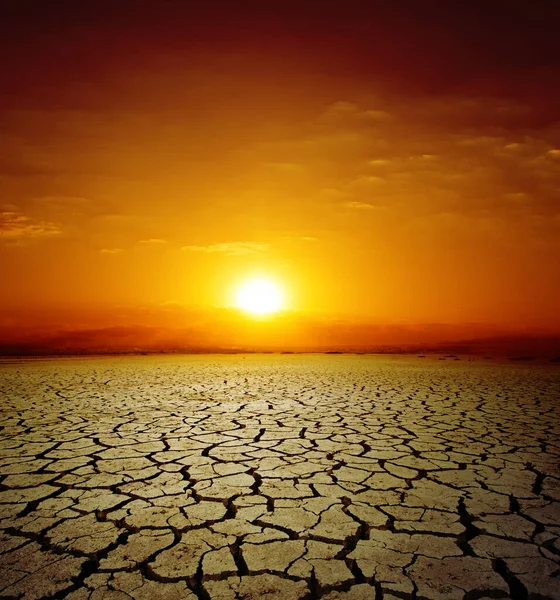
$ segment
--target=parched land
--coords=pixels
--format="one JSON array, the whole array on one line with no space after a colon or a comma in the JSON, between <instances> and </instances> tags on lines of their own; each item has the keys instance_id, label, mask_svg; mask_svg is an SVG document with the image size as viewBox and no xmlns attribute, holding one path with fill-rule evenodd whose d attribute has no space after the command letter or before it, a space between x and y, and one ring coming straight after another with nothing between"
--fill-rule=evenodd
<instances>
[{"instance_id":1,"label":"parched land","mask_svg":"<svg viewBox=\"0 0 560 600\"><path fill-rule=\"evenodd\" d=\"M157 357L8 361L0 365L1 424L0 439L0 598L91 600L232 599L402 599L560 598L560 371L559 367L373 356L253 356Z\"/></svg>"}]
</instances>

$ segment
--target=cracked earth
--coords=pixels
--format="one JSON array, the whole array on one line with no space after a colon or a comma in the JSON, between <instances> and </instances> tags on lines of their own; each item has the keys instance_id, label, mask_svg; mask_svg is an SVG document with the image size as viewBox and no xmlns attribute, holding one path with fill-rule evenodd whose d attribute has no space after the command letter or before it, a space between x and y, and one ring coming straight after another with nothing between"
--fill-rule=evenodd
<instances>
[{"instance_id":1,"label":"cracked earth","mask_svg":"<svg viewBox=\"0 0 560 600\"><path fill-rule=\"evenodd\" d=\"M407 599L560 598L560 471L559 467L560 373L555 367L424 360L407 357L343 356L256 356L148 357L6 361L0 365L1 422L0 455L0 599L137 600L321 599L326 600Z\"/></svg>"}]
</instances>

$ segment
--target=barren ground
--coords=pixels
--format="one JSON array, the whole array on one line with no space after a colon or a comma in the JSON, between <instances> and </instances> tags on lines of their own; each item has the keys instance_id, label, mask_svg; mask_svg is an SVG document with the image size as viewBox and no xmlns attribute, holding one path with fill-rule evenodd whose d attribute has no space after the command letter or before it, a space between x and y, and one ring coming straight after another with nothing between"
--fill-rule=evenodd
<instances>
[{"instance_id":1,"label":"barren ground","mask_svg":"<svg viewBox=\"0 0 560 600\"><path fill-rule=\"evenodd\" d=\"M454 598L560 598L560 371L559 367L394 357L356 356L253 356L148 357L7 361L0 365L0 598L91 600L210 599L214 600Z\"/></svg>"}]
</instances>

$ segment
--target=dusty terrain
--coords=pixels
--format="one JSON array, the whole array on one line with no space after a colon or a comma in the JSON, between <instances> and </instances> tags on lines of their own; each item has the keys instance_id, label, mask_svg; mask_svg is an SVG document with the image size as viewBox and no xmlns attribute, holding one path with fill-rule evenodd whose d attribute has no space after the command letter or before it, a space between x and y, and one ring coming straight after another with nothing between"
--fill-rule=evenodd
<instances>
[{"instance_id":1,"label":"dusty terrain","mask_svg":"<svg viewBox=\"0 0 560 600\"><path fill-rule=\"evenodd\" d=\"M281 599L466 598L560 598L560 370L557 366L519 365L397 357L393 356L270 356L148 357L11 361L0 364L1 421L0 456L0 598L134 599Z\"/></svg>"}]
</instances>

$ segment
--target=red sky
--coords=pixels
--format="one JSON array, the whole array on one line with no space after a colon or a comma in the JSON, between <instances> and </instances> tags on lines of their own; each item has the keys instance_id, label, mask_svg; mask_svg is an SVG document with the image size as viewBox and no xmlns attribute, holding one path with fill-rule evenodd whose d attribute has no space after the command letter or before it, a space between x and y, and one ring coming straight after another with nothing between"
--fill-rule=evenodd
<instances>
[{"instance_id":1,"label":"red sky","mask_svg":"<svg viewBox=\"0 0 560 600\"><path fill-rule=\"evenodd\" d=\"M0 329L4 348L26 345L70 348L213 345L310 347L421 343L521 333L540 336L560 333L560 48L556 40L560 8L554 1L417 1L321 3L289 2L238 2L118 1L55 2L8 0L0 5L0 128ZM241 317L229 308L236 282L257 273L273 278L287 290L287 312L262 322Z\"/></svg>"}]
</instances>

